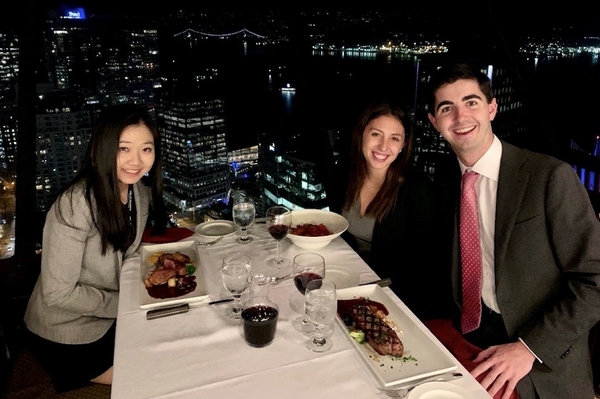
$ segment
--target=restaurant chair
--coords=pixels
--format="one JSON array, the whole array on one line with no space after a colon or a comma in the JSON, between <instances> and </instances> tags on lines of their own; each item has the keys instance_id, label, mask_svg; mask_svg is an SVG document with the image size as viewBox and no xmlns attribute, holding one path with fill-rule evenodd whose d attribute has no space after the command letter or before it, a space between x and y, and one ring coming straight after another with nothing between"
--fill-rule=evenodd
<instances>
[{"instance_id":1,"label":"restaurant chair","mask_svg":"<svg viewBox=\"0 0 600 399\"><path fill-rule=\"evenodd\" d=\"M91 383L83 388L63 393L57 393L47 373L34 357L27 346L25 339L25 326L23 318L32 291L40 271L41 261L41 256L37 256L32 263L25 266L19 266L16 272L2 274L0 280L0 352L0 398L84 399L110 399L111 393L111 386Z\"/></svg>"}]
</instances>

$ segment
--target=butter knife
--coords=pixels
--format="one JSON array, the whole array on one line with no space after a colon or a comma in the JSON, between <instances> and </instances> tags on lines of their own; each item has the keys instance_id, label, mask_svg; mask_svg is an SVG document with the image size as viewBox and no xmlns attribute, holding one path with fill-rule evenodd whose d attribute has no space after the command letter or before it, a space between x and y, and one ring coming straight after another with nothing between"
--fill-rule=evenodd
<instances>
[{"instance_id":1,"label":"butter knife","mask_svg":"<svg viewBox=\"0 0 600 399\"><path fill-rule=\"evenodd\" d=\"M233 301L233 298L228 298L215 301L207 302L199 304L192 304L186 303L169 306L153 309L147 311L146 316L147 320L151 320L155 319L169 316L188 312L190 309L194 308L220 304L229 302Z\"/></svg>"}]
</instances>

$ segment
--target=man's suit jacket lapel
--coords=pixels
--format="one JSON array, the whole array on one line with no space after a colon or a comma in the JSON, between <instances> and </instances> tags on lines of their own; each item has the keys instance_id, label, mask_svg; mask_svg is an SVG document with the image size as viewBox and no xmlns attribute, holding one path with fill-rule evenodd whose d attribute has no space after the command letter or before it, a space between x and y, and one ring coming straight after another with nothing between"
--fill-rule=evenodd
<instances>
[{"instance_id":1,"label":"man's suit jacket lapel","mask_svg":"<svg viewBox=\"0 0 600 399\"><path fill-rule=\"evenodd\" d=\"M494 251L496 284L502 276L503 269L501 266L504 262L509 241L520 210L529 178L529 173L522 170L521 167L526 160L521 151L508 143L502 142L503 148L499 174L496 205L495 232L495 246Z\"/></svg>"}]
</instances>

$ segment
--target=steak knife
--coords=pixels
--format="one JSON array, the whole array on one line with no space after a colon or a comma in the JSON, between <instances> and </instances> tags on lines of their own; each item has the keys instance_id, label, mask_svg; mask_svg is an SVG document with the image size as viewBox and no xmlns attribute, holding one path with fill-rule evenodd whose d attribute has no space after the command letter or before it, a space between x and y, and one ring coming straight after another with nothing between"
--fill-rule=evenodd
<instances>
[{"instance_id":1,"label":"steak knife","mask_svg":"<svg viewBox=\"0 0 600 399\"><path fill-rule=\"evenodd\" d=\"M391 285L391 279L389 278L385 278L383 279L377 280L372 282L359 284L359 286L361 286L375 284L379 285L381 287L387 287Z\"/></svg>"},{"instance_id":2,"label":"steak knife","mask_svg":"<svg viewBox=\"0 0 600 399\"><path fill-rule=\"evenodd\" d=\"M147 320L151 320L178 314L185 313L194 308L220 304L229 302L233 301L233 298L229 298L220 300L202 303L197 305L195 304L184 303L175 305L152 309L147 311L146 316Z\"/></svg>"}]
</instances>

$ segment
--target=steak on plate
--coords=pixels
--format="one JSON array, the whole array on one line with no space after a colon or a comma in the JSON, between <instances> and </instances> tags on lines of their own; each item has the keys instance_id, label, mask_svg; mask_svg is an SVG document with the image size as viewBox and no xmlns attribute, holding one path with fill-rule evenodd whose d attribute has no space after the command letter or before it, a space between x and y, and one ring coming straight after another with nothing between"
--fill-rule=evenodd
<instances>
[{"instance_id":1,"label":"steak on plate","mask_svg":"<svg viewBox=\"0 0 600 399\"><path fill-rule=\"evenodd\" d=\"M355 328L364 332L367 341L371 347L381 355L403 356L404 347L395 330L388 324L384 318L385 316L377 306L369 303L373 301L365 300L361 301L357 301L350 306L348 315L354 323Z\"/></svg>"}]
</instances>

